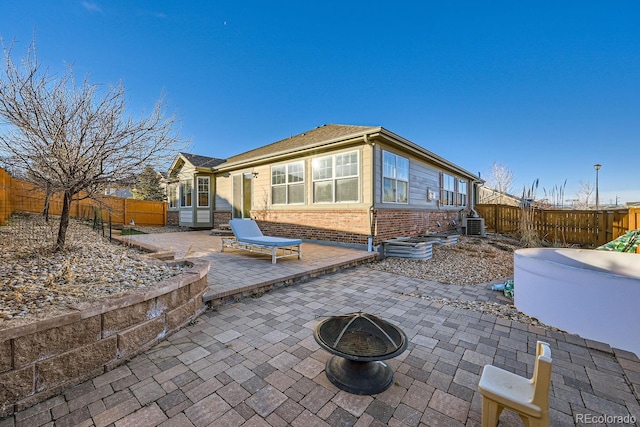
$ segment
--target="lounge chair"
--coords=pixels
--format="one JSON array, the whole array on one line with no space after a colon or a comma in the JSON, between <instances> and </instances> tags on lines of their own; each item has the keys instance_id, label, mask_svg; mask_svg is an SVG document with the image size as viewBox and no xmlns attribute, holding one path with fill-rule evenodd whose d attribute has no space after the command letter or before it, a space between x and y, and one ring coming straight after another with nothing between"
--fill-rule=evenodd
<instances>
[{"instance_id":1,"label":"lounge chair","mask_svg":"<svg viewBox=\"0 0 640 427\"><path fill-rule=\"evenodd\" d=\"M234 219L228 222L235 236L234 238L226 237L222 239L222 252L225 247L263 254L271 255L272 259L272 264L276 264L276 260L280 258L296 256L301 259L301 249L302 239L283 238L263 235L256 222L252 220L242 219Z\"/></svg>"}]
</instances>

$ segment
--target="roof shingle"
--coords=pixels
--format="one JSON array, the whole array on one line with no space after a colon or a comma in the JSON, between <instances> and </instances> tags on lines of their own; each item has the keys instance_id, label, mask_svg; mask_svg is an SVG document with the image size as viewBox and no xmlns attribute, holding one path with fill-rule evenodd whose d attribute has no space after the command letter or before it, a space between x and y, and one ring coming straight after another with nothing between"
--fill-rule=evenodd
<instances>
[{"instance_id":1,"label":"roof shingle","mask_svg":"<svg viewBox=\"0 0 640 427\"><path fill-rule=\"evenodd\" d=\"M191 163L194 167L214 167L220 164L225 162L225 159L222 159L205 156L181 152L180 154Z\"/></svg>"},{"instance_id":2,"label":"roof shingle","mask_svg":"<svg viewBox=\"0 0 640 427\"><path fill-rule=\"evenodd\" d=\"M260 159L277 153L298 150L323 142L354 134L380 129L380 127L348 125L329 124L320 126L314 129L243 153L228 158L225 163L232 164L243 161Z\"/></svg>"}]
</instances>

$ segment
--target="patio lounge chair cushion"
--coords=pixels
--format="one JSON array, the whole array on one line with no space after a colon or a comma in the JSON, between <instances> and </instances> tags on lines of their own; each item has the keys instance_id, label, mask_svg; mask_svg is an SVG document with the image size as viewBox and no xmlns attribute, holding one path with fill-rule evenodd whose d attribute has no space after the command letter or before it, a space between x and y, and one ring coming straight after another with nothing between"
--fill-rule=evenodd
<instances>
[{"instance_id":1,"label":"patio lounge chair cushion","mask_svg":"<svg viewBox=\"0 0 640 427\"><path fill-rule=\"evenodd\" d=\"M296 239L267 236L263 235L256 222L252 220L234 219L229 223L236 238L239 242L270 247L283 247L300 245L303 241L300 239Z\"/></svg>"}]
</instances>

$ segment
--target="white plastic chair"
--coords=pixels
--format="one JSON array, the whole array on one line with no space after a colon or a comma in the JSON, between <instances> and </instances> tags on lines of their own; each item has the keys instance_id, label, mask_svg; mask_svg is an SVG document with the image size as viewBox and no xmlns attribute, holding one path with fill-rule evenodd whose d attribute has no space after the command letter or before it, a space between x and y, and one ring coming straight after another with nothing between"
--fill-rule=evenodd
<instances>
[{"instance_id":1,"label":"white plastic chair","mask_svg":"<svg viewBox=\"0 0 640 427\"><path fill-rule=\"evenodd\" d=\"M543 426L548 427L550 423L549 414L549 394L552 366L551 351L548 343L538 341L536 347L536 357L533 375L531 379L525 378L491 365L485 365L479 383L478 389L482 396L482 427L495 427L503 409L507 408L519 414L526 426L532 427Z\"/></svg>"}]
</instances>

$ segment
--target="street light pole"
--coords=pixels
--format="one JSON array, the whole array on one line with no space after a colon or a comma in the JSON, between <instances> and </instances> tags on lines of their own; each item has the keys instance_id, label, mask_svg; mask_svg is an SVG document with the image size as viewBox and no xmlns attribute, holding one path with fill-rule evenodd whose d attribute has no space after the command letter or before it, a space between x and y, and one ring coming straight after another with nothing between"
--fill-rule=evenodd
<instances>
[{"instance_id":1,"label":"street light pole","mask_svg":"<svg viewBox=\"0 0 640 427\"><path fill-rule=\"evenodd\" d=\"M596 189L596 211L599 210L599 188L598 179L599 171L602 165L600 164L595 164L594 167L596 171L596 185L595 183Z\"/></svg>"}]
</instances>

